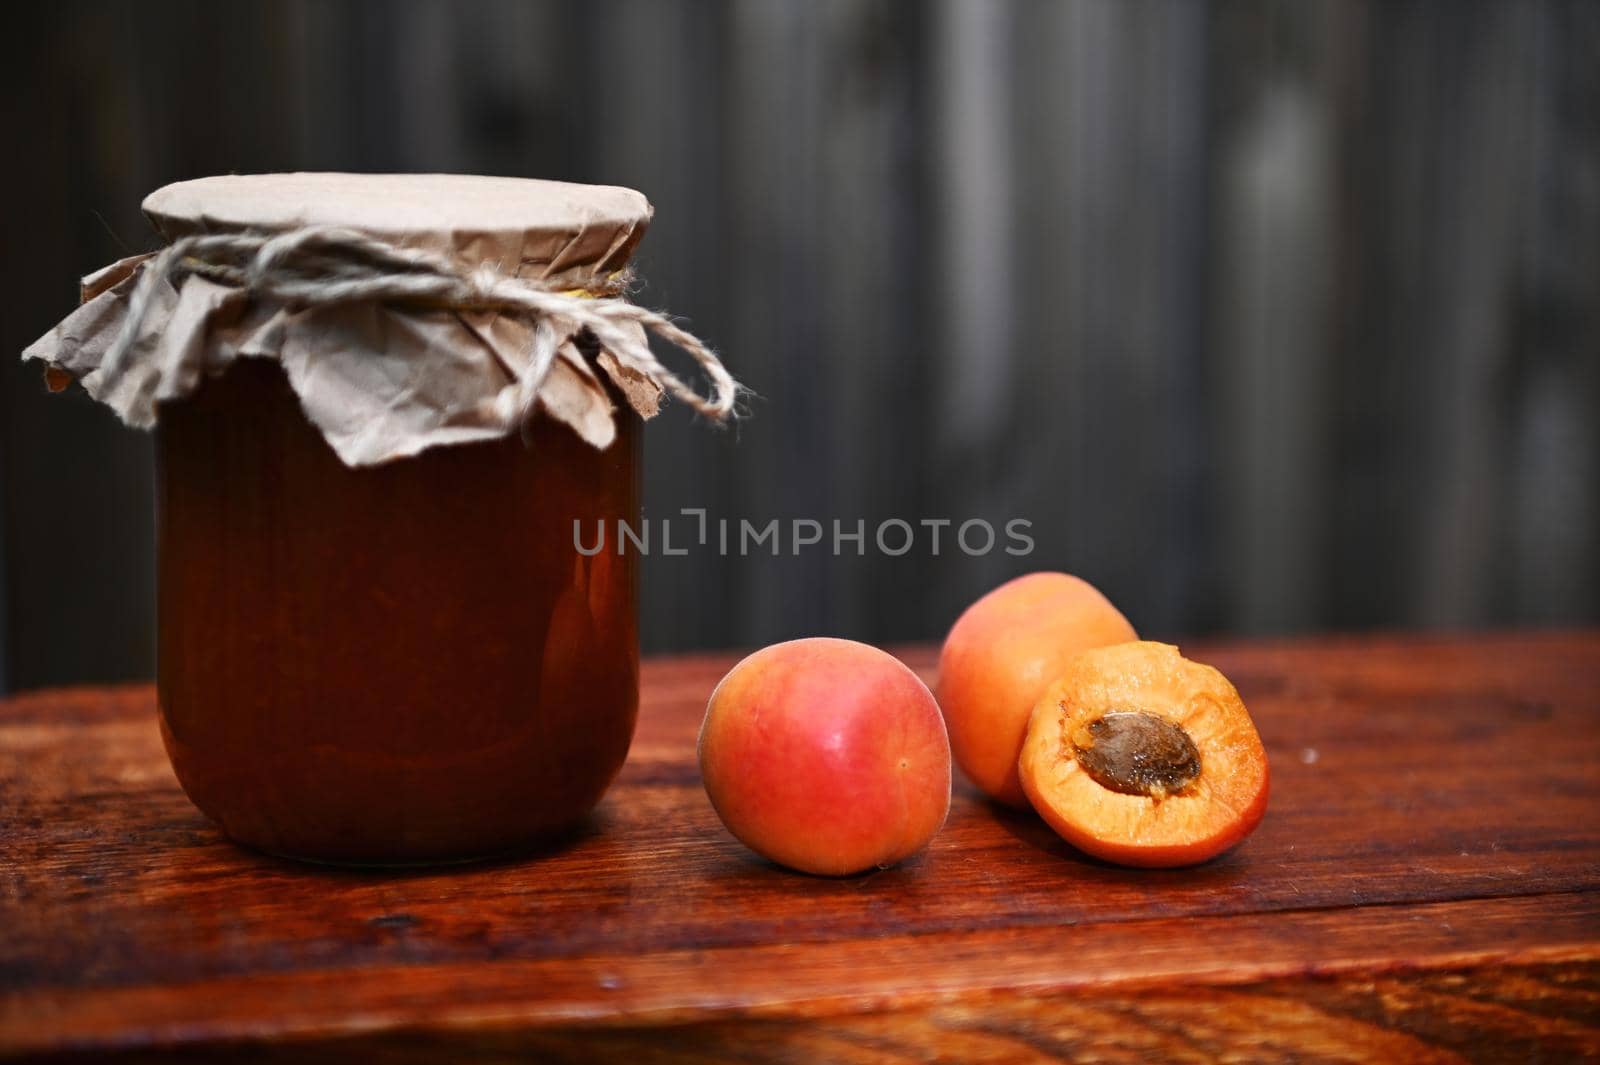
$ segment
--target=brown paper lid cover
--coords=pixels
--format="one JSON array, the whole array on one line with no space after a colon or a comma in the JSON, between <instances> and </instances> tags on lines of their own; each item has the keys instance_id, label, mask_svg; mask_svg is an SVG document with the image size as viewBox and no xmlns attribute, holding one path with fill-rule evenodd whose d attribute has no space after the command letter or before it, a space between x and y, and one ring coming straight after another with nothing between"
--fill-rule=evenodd
<instances>
[{"instance_id":1,"label":"brown paper lid cover","mask_svg":"<svg viewBox=\"0 0 1600 1065\"><path fill-rule=\"evenodd\" d=\"M339 226L355 229L402 246L428 249L476 264L490 262L517 276L548 276L578 268L600 271L621 270L647 227L654 211L643 194L628 188L510 177L450 174L281 173L211 176L167 185L150 194L143 203L143 212L166 240L199 233L244 232L276 233L307 226Z\"/></svg>"}]
</instances>

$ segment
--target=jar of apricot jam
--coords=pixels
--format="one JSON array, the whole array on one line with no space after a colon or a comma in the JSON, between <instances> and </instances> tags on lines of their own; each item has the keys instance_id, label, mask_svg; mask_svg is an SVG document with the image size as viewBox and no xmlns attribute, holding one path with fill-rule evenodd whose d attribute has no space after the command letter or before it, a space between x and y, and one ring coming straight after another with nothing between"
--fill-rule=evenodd
<instances>
[{"instance_id":1,"label":"jar of apricot jam","mask_svg":"<svg viewBox=\"0 0 1600 1065\"><path fill-rule=\"evenodd\" d=\"M460 859L517 849L571 828L597 803L627 755L637 710L636 554L577 552L572 527L635 519L639 508L638 417L626 411L613 444L599 451L550 418L535 418L522 437L430 449L409 459L363 469L346 468L306 420L277 363L245 359L161 413L157 436L158 688L163 738L184 791L235 840L278 854L338 862L383 863Z\"/></svg>"},{"instance_id":2,"label":"jar of apricot jam","mask_svg":"<svg viewBox=\"0 0 1600 1065\"><path fill-rule=\"evenodd\" d=\"M586 300L624 268L651 215L647 201L629 190L504 179L427 176L275 175L191 181L153 193L144 210L177 254L118 265L86 280L86 306L27 354L79 380L132 424L155 424L158 468L158 694L161 732L183 790L235 841L275 854L335 863L406 864L475 859L554 842L583 821L621 768L638 708L637 557L619 542L595 552L595 531L639 518L641 428L661 390L644 353L627 362L625 337L550 311L544 321L471 290L321 299L320 271L330 282L428 274L405 256L424 255L466 275L516 279L566 300ZM536 393L518 393L541 336L557 353ZM122 351L100 330L152 307L156 318L122 328L145 332ZM281 234L309 235L298 249L262 248Z\"/></svg>"}]
</instances>

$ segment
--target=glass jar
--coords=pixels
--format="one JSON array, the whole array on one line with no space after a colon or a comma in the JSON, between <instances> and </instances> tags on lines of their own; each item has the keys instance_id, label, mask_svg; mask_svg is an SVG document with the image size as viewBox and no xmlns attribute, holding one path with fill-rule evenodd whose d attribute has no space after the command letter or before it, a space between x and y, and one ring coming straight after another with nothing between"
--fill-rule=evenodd
<instances>
[{"instance_id":1,"label":"glass jar","mask_svg":"<svg viewBox=\"0 0 1600 1065\"><path fill-rule=\"evenodd\" d=\"M235 840L277 854L334 862L413 863L487 856L537 843L575 825L597 803L622 764L633 734L638 696L635 554L604 550L588 557L575 547L574 523L636 521L639 508L639 417L623 409L614 443L599 451L548 417L534 418L523 437L437 448L395 463L356 469L345 466L308 422L277 363L242 359L189 397L163 407L157 433L158 687L162 735L184 791Z\"/></svg>"},{"instance_id":2,"label":"glass jar","mask_svg":"<svg viewBox=\"0 0 1600 1065\"><path fill-rule=\"evenodd\" d=\"M665 321L612 297L652 211L631 189L473 176L296 174L210 177L157 190L143 206L169 246L86 277L83 305L23 355L46 363L54 386L74 379L132 426L157 429L159 578L157 684L162 734L182 788L234 840L273 853L329 863L408 864L480 858L553 840L582 822L622 766L638 707L637 558L616 535L596 553L594 532L639 519L641 427L667 389L713 419L729 415L738 387L707 348ZM649 352L647 329L685 348L716 385L708 399L677 378Z\"/></svg>"}]
</instances>

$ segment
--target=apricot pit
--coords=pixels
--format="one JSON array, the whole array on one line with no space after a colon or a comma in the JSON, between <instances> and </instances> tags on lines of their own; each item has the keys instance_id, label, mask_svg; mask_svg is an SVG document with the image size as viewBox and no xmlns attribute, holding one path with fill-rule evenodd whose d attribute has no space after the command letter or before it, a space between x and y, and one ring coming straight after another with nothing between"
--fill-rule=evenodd
<instances>
[{"instance_id":1,"label":"apricot pit","mask_svg":"<svg viewBox=\"0 0 1600 1065\"><path fill-rule=\"evenodd\" d=\"M1113 711L1077 730L1073 736L1074 754L1084 771L1104 787L1123 794L1148 796L1158 800L1181 792L1200 775L1200 755L1185 729L1154 714L1138 711Z\"/></svg>"}]
</instances>

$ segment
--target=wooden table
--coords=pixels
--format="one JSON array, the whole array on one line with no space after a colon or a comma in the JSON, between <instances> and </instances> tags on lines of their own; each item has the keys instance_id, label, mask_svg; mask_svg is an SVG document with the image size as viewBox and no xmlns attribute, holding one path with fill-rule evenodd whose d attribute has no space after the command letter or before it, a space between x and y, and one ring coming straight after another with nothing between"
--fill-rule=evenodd
<instances>
[{"instance_id":1,"label":"wooden table","mask_svg":"<svg viewBox=\"0 0 1600 1065\"><path fill-rule=\"evenodd\" d=\"M842 881L798 877L762 863L724 833L698 784L693 741L704 701L731 656L648 662L642 722L630 762L585 836L557 854L447 871L341 872L278 861L231 846L184 799L165 764L148 687L43 692L0 702L0 1046L19 1055L109 1052L166 1059L178 1047L209 1061L231 1050L261 1058L435 1061L445 1056L511 1059L890 1061L945 1055L954 1060L1284 1058L1559 1060L1600 1054L1600 634L1532 634L1456 638L1386 637L1188 647L1232 677L1252 708L1272 759L1274 796L1263 827L1239 850L1203 868L1157 872L1117 869L1076 855L1031 817L994 810L960 784L949 824L926 855L898 869ZM923 647L903 655L930 680L934 653Z\"/></svg>"}]
</instances>

